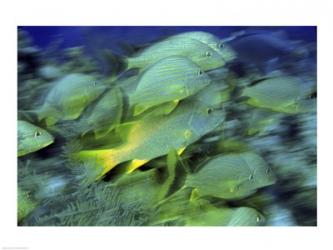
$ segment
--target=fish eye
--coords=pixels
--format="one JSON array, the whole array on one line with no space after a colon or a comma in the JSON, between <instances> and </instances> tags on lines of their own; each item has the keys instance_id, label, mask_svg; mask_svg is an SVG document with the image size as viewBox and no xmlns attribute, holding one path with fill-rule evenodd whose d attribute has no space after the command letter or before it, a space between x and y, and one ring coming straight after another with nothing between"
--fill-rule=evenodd
<instances>
[{"instance_id":1,"label":"fish eye","mask_svg":"<svg viewBox=\"0 0 333 250\"><path fill-rule=\"evenodd\" d=\"M198 72L198 75L202 75L203 73L202 69L201 71L200 69Z\"/></svg>"},{"instance_id":2,"label":"fish eye","mask_svg":"<svg viewBox=\"0 0 333 250\"><path fill-rule=\"evenodd\" d=\"M209 51L208 50L205 54L205 56L210 57L212 56L212 53Z\"/></svg>"},{"instance_id":3,"label":"fish eye","mask_svg":"<svg viewBox=\"0 0 333 250\"><path fill-rule=\"evenodd\" d=\"M207 114L211 114L212 113L213 109L209 108L207 108Z\"/></svg>"},{"instance_id":4,"label":"fish eye","mask_svg":"<svg viewBox=\"0 0 333 250\"><path fill-rule=\"evenodd\" d=\"M218 44L218 48L224 48L225 46L223 42L221 42Z\"/></svg>"},{"instance_id":5,"label":"fish eye","mask_svg":"<svg viewBox=\"0 0 333 250\"><path fill-rule=\"evenodd\" d=\"M34 135L34 137L40 136L42 133L40 131L36 131Z\"/></svg>"}]
</instances>

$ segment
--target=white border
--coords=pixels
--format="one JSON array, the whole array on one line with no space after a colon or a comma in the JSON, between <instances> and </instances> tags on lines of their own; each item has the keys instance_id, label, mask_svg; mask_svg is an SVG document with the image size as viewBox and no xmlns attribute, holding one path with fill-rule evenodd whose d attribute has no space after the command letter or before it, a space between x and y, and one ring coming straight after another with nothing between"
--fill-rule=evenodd
<instances>
[{"instance_id":1,"label":"white border","mask_svg":"<svg viewBox=\"0 0 333 250\"><path fill-rule=\"evenodd\" d=\"M331 164L332 144L331 100L333 99L332 82L332 22L331 17L333 9L329 1L271 0L246 1L234 0L224 1L220 0L188 1L173 0L163 1L154 1L140 0L131 2L127 0L109 1L68 1L63 0L45 1L5 1L0 2L1 33L0 60L1 118L1 170L0 178L1 203L0 222L1 226L0 247L28 247L32 250L39 249L98 249L102 248L135 249L139 248L154 249L204 249L208 248L243 249L280 249L284 247L291 249L315 249L324 244L323 248L330 249L331 242L327 236L332 223L332 168ZM16 30L17 25L222 25L318 25L319 48L318 61L318 98L318 128L319 170L318 177L319 185L318 206L319 226L310 228L198 228L138 228L100 227L84 228L16 227Z\"/></svg>"}]
</instances>

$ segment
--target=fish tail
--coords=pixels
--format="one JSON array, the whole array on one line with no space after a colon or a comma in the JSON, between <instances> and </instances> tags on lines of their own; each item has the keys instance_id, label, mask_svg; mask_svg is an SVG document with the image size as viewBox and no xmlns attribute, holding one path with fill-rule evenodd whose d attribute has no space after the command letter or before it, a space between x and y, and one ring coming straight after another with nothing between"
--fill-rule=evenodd
<instances>
[{"instance_id":1,"label":"fish tail","mask_svg":"<svg viewBox=\"0 0 333 250\"><path fill-rule=\"evenodd\" d=\"M119 162L117 159L116 155L116 150L109 149L107 150L84 150L74 154L71 158L72 160L81 162L93 170L96 176L96 180L100 179L103 176L116 166Z\"/></svg>"},{"instance_id":2,"label":"fish tail","mask_svg":"<svg viewBox=\"0 0 333 250\"><path fill-rule=\"evenodd\" d=\"M18 111L18 115L19 119L27 120L33 122L42 122L44 119L46 127L49 127L53 125L57 122L57 120L56 116L52 115L52 113L43 109L39 109L35 110L20 110Z\"/></svg>"},{"instance_id":3,"label":"fish tail","mask_svg":"<svg viewBox=\"0 0 333 250\"><path fill-rule=\"evenodd\" d=\"M123 56L110 52L112 51L107 51L105 54L106 59L111 67L112 65L111 74L112 76L120 74L122 72L126 71L129 67L127 58Z\"/></svg>"},{"instance_id":4,"label":"fish tail","mask_svg":"<svg viewBox=\"0 0 333 250\"><path fill-rule=\"evenodd\" d=\"M18 118L24 120L34 121L35 120L39 120L38 113L34 110L18 110Z\"/></svg>"},{"instance_id":5,"label":"fish tail","mask_svg":"<svg viewBox=\"0 0 333 250\"><path fill-rule=\"evenodd\" d=\"M42 108L36 112L38 119L39 122L44 121L47 127L49 127L55 124L60 119L61 115L61 114L58 110L54 109L46 109Z\"/></svg>"}]
</instances>

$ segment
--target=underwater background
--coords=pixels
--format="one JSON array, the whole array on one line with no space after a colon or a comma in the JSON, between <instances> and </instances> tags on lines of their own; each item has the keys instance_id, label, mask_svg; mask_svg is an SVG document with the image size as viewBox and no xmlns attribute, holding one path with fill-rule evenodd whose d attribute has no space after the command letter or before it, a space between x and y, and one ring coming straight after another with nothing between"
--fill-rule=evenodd
<instances>
[{"instance_id":1,"label":"underwater background","mask_svg":"<svg viewBox=\"0 0 333 250\"><path fill-rule=\"evenodd\" d=\"M134 26L96 27L25 26L18 29L18 225L31 226L301 226L317 226L317 204L316 77L316 27L303 27L191 26L138 27Z\"/></svg>"}]
</instances>

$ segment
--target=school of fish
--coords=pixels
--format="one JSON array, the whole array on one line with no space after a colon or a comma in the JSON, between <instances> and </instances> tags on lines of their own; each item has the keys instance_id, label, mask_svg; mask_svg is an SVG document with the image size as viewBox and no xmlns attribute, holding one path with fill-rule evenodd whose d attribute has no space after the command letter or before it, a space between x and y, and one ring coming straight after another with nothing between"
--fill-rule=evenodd
<instances>
[{"instance_id":1,"label":"school of fish","mask_svg":"<svg viewBox=\"0 0 333 250\"><path fill-rule=\"evenodd\" d=\"M60 154L72 171L83 166L87 172L87 185L103 185L110 177L109 188L120 188L119 199L130 204L134 200L139 200L142 206L153 208L147 224L154 225L220 226L262 225L266 224L263 213L245 204L235 207L227 205L229 201L237 201L255 194L261 189L276 184L276 177L271 171L269 165L256 149L250 146L252 136L262 133L276 120L271 114L298 116L316 111L315 84L304 87L303 79L285 70L278 60L285 61L303 54L294 50L286 50L278 38L271 38L259 33L238 34L228 39L222 39L210 33L201 31L192 31L174 35L149 45L132 55L121 59L122 70L116 74L102 77L78 61L67 66L70 71L58 70L52 66L45 66L35 73L47 83L39 91L33 105L29 106L22 95L17 126L18 136L17 150L19 162L28 162L44 155ZM22 222L38 204L29 200L20 187L22 205L19 218ZM235 130L242 119L233 113L235 104L247 111L241 115L248 118L245 131ZM247 70L258 69L255 73L245 76L233 68L248 65ZM203 152L213 144L215 149L207 149L207 158L199 158L199 164L194 160L200 150ZM240 134L227 135L230 127ZM159 170L165 173L164 181L160 181ZM261 51L255 60L251 60L256 50ZM38 82L24 80L33 86L38 86ZM270 68L265 67L272 59L276 60ZM284 70L272 70L278 63ZM232 141L245 135L244 141ZM72 50L70 56L78 56ZM73 72L73 66L81 69ZM260 48L270 52L264 54ZM250 52L245 47L252 48Z\"/></svg>"}]
</instances>

